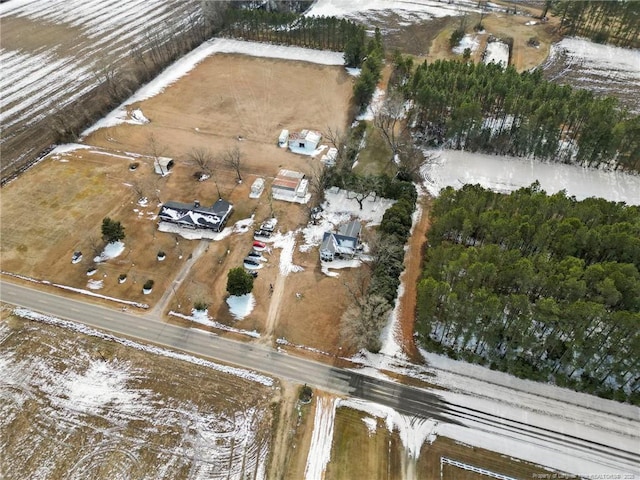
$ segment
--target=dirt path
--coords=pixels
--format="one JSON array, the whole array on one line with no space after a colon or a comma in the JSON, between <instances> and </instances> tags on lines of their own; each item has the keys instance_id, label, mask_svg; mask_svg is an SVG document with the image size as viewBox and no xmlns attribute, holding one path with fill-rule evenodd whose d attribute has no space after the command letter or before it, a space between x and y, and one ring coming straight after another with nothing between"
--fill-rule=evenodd
<instances>
[{"instance_id":1,"label":"dirt path","mask_svg":"<svg viewBox=\"0 0 640 480\"><path fill-rule=\"evenodd\" d=\"M411 360L417 361L421 358L416 347L413 336L414 330L416 304L417 286L421 272L421 267L424 249L427 242L426 233L430 224L430 207L431 199L428 195L418 198L419 205L422 210L420 218L415 226L409 241L409 247L405 259L405 269L403 278L404 290L400 300L400 310L399 319L402 335L401 341L405 352Z\"/></svg>"},{"instance_id":2,"label":"dirt path","mask_svg":"<svg viewBox=\"0 0 640 480\"><path fill-rule=\"evenodd\" d=\"M291 383L281 380L280 398L278 399L279 411L278 409L277 427L272 444L273 448L270 465L269 478L278 479L285 478L288 463L293 452L290 447L296 432L298 416L296 408L297 402L297 388Z\"/></svg>"},{"instance_id":3,"label":"dirt path","mask_svg":"<svg viewBox=\"0 0 640 480\"><path fill-rule=\"evenodd\" d=\"M282 275L278 270L278 275L270 295L270 302L266 322L264 335L260 336L263 342L272 343L274 339L272 338L274 334L277 323L278 315L283 296L286 276Z\"/></svg>"},{"instance_id":4,"label":"dirt path","mask_svg":"<svg viewBox=\"0 0 640 480\"><path fill-rule=\"evenodd\" d=\"M196 261L206 250L209 244L209 240L202 239L200 242L178 272L171 284L169 289L168 287L162 296L155 306L149 310L146 316L161 318L163 313L175 291L179 288L181 283L185 279L191 268Z\"/></svg>"}]
</instances>

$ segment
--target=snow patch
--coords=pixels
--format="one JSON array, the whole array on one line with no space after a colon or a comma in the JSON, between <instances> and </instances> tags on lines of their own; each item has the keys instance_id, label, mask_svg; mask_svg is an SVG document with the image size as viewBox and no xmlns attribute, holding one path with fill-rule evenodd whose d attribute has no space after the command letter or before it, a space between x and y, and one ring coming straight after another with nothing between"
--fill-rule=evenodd
<instances>
[{"instance_id":1,"label":"snow patch","mask_svg":"<svg viewBox=\"0 0 640 480\"><path fill-rule=\"evenodd\" d=\"M239 320L243 319L250 314L254 307L256 302L255 298L252 293L239 296L235 296L231 295L226 300L227 305L229 306L230 312L235 319Z\"/></svg>"}]
</instances>

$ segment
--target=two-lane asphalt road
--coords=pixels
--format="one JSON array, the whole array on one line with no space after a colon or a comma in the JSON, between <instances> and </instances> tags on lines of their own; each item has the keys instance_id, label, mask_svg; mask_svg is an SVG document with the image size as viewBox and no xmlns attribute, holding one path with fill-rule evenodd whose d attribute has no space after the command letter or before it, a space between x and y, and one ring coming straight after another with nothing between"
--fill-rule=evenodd
<instances>
[{"instance_id":1,"label":"two-lane asphalt road","mask_svg":"<svg viewBox=\"0 0 640 480\"><path fill-rule=\"evenodd\" d=\"M192 329L161 322L144 316L140 316L52 294L11 283L0 282L0 297L2 301L61 319L73 321L121 336L193 354L200 357L264 373L268 375L315 387L342 395L352 395L389 406L407 414L441 419L440 412L447 407L436 395L399 384L362 375L351 371L290 355L257 343L248 343L226 339L199 329ZM402 398L412 398L411 402L403 402Z\"/></svg>"},{"instance_id":2,"label":"two-lane asphalt road","mask_svg":"<svg viewBox=\"0 0 640 480\"><path fill-rule=\"evenodd\" d=\"M566 426L549 420L539 421L526 413L518 418L505 418L495 406L485 411L445 401L437 392L408 386L287 354L260 344L230 340L201 330L176 326L146 317L132 314L2 281L0 285L0 299L5 302L58 318L84 324L119 336L192 354L196 356L308 385L341 395L359 398L387 406L407 415L434 419L440 422L462 426L524 441L539 448L556 447L571 451L576 457L597 458L601 465L611 466L613 471L640 472L640 448L628 439L620 436L621 442L601 440L597 425L586 435L579 435L574 431L567 431ZM563 409L561 402L557 402L557 412Z\"/></svg>"}]
</instances>

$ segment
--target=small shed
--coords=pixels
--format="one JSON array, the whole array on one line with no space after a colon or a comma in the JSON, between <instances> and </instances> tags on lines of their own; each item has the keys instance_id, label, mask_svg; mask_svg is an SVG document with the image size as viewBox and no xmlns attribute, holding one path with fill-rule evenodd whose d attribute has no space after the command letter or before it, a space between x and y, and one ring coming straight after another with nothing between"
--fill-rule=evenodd
<instances>
[{"instance_id":1,"label":"small shed","mask_svg":"<svg viewBox=\"0 0 640 480\"><path fill-rule=\"evenodd\" d=\"M172 159L167 157L158 157L154 159L154 169L157 174L164 176L168 174L172 167L173 167L174 163Z\"/></svg>"},{"instance_id":2,"label":"small shed","mask_svg":"<svg viewBox=\"0 0 640 480\"><path fill-rule=\"evenodd\" d=\"M289 138L289 131L285 129L283 129L280 134L280 135L278 139L278 146L282 148L286 148L288 144Z\"/></svg>"},{"instance_id":3,"label":"small shed","mask_svg":"<svg viewBox=\"0 0 640 480\"><path fill-rule=\"evenodd\" d=\"M321 161L324 165L328 167L332 167L335 166L337 156L338 152L337 148L333 147L331 147L326 154L321 157Z\"/></svg>"},{"instance_id":4,"label":"small shed","mask_svg":"<svg viewBox=\"0 0 640 480\"><path fill-rule=\"evenodd\" d=\"M274 199L300 203L306 203L308 195L308 181L303 173L298 172L285 169L279 171L272 184L272 194Z\"/></svg>"},{"instance_id":5,"label":"small shed","mask_svg":"<svg viewBox=\"0 0 640 480\"><path fill-rule=\"evenodd\" d=\"M253 183L251 187L249 197L252 198L259 198L261 195L264 189L264 185L265 185L264 179L260 178L257 178Z\"/></svg>"},{"instance_id":6,"label":"small shed","mask_svg":"<svg viewBox=\"0 0 640 480\"><path fill-rule=\"evenodd\" d=\"M299 132L295 132L290 135L288 140L289 148L292 152L307 155L312 155L318 147L322 137L320 132L305 129Z\"/></svg>"}]
</instances>

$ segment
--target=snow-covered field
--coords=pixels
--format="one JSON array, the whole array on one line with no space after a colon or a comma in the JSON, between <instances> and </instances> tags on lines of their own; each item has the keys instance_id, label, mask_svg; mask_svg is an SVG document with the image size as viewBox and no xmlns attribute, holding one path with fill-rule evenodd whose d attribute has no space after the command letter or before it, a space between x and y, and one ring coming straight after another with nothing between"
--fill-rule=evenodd
<instances>
[{"instance_id":1,"label":"snow-covered field","mask_svg":"<svg viewBox=\"0 0 640 480\"><path fill-rule=\"evenodd\" d=\"M494 63L503 67L507 66L509 62L509 47L506 43L499 41L494 41L488 43L485 51L483 60L485 64Z\"/></svg>"},{"instance_id":2,"label":"snow-covered field","mask_svg":"<svg viewBox=\"0 0 640 480\"><path fill-rule=\"evenodd\" d=\"M75 329L65 321L63 329L49 326L55 319L42 317L40 322L14 324L0 323L0 370L3 374L0 386L0 471L6 480L30 478L67 479L105 478L115 479L136 478L153 480L164 479L223 479L266 478L270 441L270 379L259 375L253 380L239 369L222 373L226 368L184 355L171 359L171 352L153 347L147 348L132 342L117 344L112 337L80 326ZM37 320L39 316L22 312Z\"/></svg>"},{"instance_id":3,"label":"snow-covered field","mask_svg":"<svg viewBox=\"0 0 640 480\"><path fill-rule=\"evenodd\" d=\"M460 15L478 11L478 2L474 0L457 0L453 2L433 0L317 0L304 15L311 16L361 17L392 12L409 21Z\"/></svg>"},{"instance_id":4,"label":"snow-covered field","mask_svg":"<svg viewBox=\"0 0 640 480\"><path fill-rule=\"evenodd\" d=\"M640 114L640 51L607 45L598 44L583 38L565 38L559 42L552 45L549 57L543 66L546 78L564 84L569 84L575 87L590 90L596 93L617 97L635 114Z\"/></svg>"},{"instance_id":5,"label":"snow-covered field","mask_svg":"<svg viewBox=\"0 0 640 480\"><path fill-rule=\"evenodd\" d=\"M640 176L617 172L583 168L578 166L547 163L527 159L450 150L441 150L431 163L424 165L421 172L428 190L433 195L437 195L441 189L447 186L458 188L465 184L479 184L486 188L506 193L527 186L538 180L544 190L551 194L564 189L569 196L574 196L579 200L589 197L601 197L611 201L622 202L634 205L640 205Z\"/></svg>"}]
</instances>

